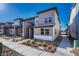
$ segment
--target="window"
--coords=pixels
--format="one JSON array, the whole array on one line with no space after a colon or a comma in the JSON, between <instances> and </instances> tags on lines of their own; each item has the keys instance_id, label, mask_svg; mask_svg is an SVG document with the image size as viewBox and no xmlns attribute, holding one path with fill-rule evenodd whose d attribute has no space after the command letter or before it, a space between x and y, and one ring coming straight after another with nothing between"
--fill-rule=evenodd
<instances>
[{"instance_id":1,"label":"window","mask_svg":"<svg viewBox=\"0 0 79 59\"><path fill-rule=\"evenodd\" d=\"M45 35L49 35L49 29L46 29L45 31Z\"/></svg>"},{"instance_id":2,"label":"window","mask_svg":"<svg viewBox=\"0 0 79 59\"><path fill-rule=\"evenodd\" d=\"M41 29L41 35L44 35L44 29Z\"/></svg>"},{"instance_id":3,"label":"window","mask_svg":"<svg viewBox=\"0 0 79 59\"><path fill-rule=\"evenodd\" d=\"M49 22L52 22L52 18L50 16L49 18Z\"/></svg>"},{"instance_id":4,"label":"window","mask_svg":"<svg viewBox=\"0 0 79 59\"><path fill-rule=\"evenodd\" d=\"M45 23L47 23L47 18L45 18Z\"/></svg>"},{"instance_id":5,"label":"window","mask_svg":"<svg viewBox=\"0 0 79 59\"><path fill-rule=\"evenodd\" d=\"M38 18L35 18L35 23L38 23Z\"/></svg>"},{"instance_id":6,"label":"window","mask_svg":"<svg viewBox=\"0 0 79 59\"><path fill-rule=\"evenodd\" d=\"M49 29L41 29L41 35L49 35Z\"/></svg>"}]
</instances>

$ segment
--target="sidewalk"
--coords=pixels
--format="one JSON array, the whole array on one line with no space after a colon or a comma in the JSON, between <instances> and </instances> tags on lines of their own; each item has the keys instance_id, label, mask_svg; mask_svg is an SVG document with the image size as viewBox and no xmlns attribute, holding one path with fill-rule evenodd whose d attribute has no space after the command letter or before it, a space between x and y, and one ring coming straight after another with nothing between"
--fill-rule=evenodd
<instances>
[{"instance_id":1,"label":"sidewalk","mask_svg":"<svg viewBox=\"0 0 79 59\"><path fill-rule=\"evenodd\" d=\"M74 54L72 53L70 53L69 49L67 50L63 48L60 48L58 47L55 53L51 53L44 51L39 50L31 47L20 44L7 40L3 39L0 38L0 42L4 44L3 45L7 47L13 51L15 51L24 56L74 56ZM15 56L17 55L15 54L14 54ZM30 52L30 53L29 54L29 52Z\"/></svg>"},{"instance_id":2,"label":"sidewalk","mask_svg":"<svg viewBox=\"0 0 79 59\"><path fill-rule=\"evenodd\" d=\"M59 45L56 52L54 53L60 53L60 55L70 56L74 56L74 53L70 51L73 51L73 49L69 40L66 35L65 37L63 34L62 38L63 36L62 40Z\"/></svg>"},{"instance_id":3,"label":"sidewalk","mask_svg":"<svg viewBox=\"0 0 79 59\"><path fill-rule=\"evenodd\" d=\"M59 46L61 48L72 48L71 44L68 38L63 36L63 38Z\"/></svg>"}]
</instances>

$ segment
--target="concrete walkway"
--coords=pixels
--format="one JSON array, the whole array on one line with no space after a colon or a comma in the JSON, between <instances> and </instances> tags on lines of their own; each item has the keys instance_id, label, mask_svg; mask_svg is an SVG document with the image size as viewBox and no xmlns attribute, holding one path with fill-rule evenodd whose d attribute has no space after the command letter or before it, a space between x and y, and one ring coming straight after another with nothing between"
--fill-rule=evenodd
<instances>
[{"instance_id":1,"label":"concrete walkway","mask_svg":"<svg viewBox=\"0 0 79 59\"><path fill-rule=\"evenodd\" d=\"M63 37L61 42L59 46L61 48L72 48L72 47L68 38L66 38L68 37L64 35L61 37Z\"/></svg>"},{"instance_id":2,"label":"concrete walkway","mask_svg":"<svg viewBox=\"0 0 79 59\"><path fill-rule=\"evenodd\" d=\"M73 49L68 38L67 39L68 35L61 35L62 39L62 40L59 45L55 53L58 54L59 52L61 56L62 55L65 56L63 55L68 56L74 56L74 55L73 51L72 53Z\"/></svg>"}]
</instances>

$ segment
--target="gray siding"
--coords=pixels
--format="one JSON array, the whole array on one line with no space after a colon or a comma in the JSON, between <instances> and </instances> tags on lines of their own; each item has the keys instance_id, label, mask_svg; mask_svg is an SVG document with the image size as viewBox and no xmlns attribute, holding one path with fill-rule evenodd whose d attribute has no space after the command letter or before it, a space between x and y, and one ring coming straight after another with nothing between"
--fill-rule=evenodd
<instances>
[{"instance_id":1,"label":"gray siding","mask_svg":"<svg viewBox=\"0 0 79 59\"><path fill-rule=\"evenodd\" d=\"M50 10L52 11L49 11L39 14L37 18L35 20L35 25L40 25L45 24L55 24L55 17L56 11L54 10ZM52 22L50 23L49 22L45 23L45 19L46 17L48 22L49 21L49 17L53 18L52 19Z\"/></svg>"}]
</instances>

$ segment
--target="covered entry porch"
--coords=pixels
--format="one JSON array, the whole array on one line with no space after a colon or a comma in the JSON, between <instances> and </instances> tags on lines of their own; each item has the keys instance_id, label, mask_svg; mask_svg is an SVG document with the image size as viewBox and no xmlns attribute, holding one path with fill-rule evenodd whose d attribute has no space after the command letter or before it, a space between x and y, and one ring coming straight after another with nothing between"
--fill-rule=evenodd
<instances>
[{"instance_id":1,"label":"covered entry porch","mask_svg":"<svg viewBox=\"0 0 79 59\"><path fill-rule=\"evenodd\" d=\"M23 22L22 35L22 36L24 39L28 38L32 39L33 37L33 29L31 24L29 23Z\"/></svg>"}]
</instances>

